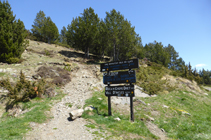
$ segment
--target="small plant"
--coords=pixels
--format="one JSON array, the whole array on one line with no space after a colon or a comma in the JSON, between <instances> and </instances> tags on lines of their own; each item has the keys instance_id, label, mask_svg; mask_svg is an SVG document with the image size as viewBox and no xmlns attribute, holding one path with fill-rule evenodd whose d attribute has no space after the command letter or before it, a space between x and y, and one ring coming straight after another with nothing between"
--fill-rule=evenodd
<instances>
[{"instance_id":1,"label":"small plant","mask_svg":"<svg viewBox=\"0 0 211 140\"><path fill-rule=\"evenodd\" d=\"M67 64L66 66L65 64L64 70L66 70L70 72L71 70L71 68L69 64Z\"/></svg>"},{"instance_id":2,"label":"small plant","mask_svg":"<svg viewBox=\"0 0 211 140\"><path fill-rule=\"evenodd\" d=\"M9 100L6 105L6 110L13 108L13 106L19 102L26 102L31 100L29 99L32 99L36 97L41 97L42 94L44 94L45 88L45 81L43 80L39 81L39 83L33 82L32 84L31 82L26 80L25 77L25 76L21 70L20 75L20 79L16 84L15 86L12 86L9 80L10 79L2 80L0 82L0 86L3 87L9 91L10 92L6 95L9 97Z\"/></svg>"},{"instance_id":3,"label":"small plant","mask_svg":"<svg viewBox=\"0 0 211 140\"><path fill-rule=\"evenodd\" d=\"M70 103L66 103L65 105L71 108L72 106L72 104Z\"/></svg>"},{"instance_id":4,"label":"small plant","mask_svg":"<svg viewBox=\"0 0 211 140\"><path fill-rule=\"evenodd\" d=\"M49 51L45 49L44 52L45 50L45 55L48 56L50 56L50 52Z\"/></svg>"}]
</instances>

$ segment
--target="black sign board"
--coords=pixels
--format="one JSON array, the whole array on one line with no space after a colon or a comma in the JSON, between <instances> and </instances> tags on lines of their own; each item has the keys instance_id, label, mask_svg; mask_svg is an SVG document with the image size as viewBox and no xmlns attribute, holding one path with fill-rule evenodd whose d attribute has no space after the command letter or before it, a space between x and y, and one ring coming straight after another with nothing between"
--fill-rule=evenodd
<instances>
[{"instance_id":1,"label":"black sign board","mask_svg":"<svg viewBox=\"0 0 211 140\"><path fill-rule=\"evenodd\" d=\"M131 59L133 60L118 61L114 62L106 63L101 64L100 71L103 72L109 71L122 70L126 69L139 68L138 61L138 59Z\"/></svg>"},{"instance_id":2,"label":"black sign board","mask_svg":"<svg viewBox=\"0 0 211 140\"><path fill-rule=\"evenodd\" d=\"M134 85L130 85L128 86L106 86L105 89L105 95L108 96L113 96L128 97L134 97Z\"/></svg>"},{"instance_id":3,"label":"black sign board","mask_svg":"<svg viewBox=\"0 0 211 140\"><path fill-rule=\"evenodd\" d=\"M134 83L136 82L136 78L135 71L133 70L129 70L131 71L114 72L104 73L103 76L104 74L103 79L103 83L106 84L112 84L127 83Z\"/></svg>"}]
</instances>

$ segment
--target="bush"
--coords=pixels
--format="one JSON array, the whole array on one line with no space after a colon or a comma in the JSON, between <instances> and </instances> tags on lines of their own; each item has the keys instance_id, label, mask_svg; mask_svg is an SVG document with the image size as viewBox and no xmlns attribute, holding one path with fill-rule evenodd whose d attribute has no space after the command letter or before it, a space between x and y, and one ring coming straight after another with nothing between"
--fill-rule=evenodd
<instances>
[{"instance_id":1,"label":"bush","mask_svg":"<svg viewBox=\"0 0 211 140\"><path fill-rule=\"evenodd\" d=\"M161 79L167 72L166 68L158 64L152 63L151 62L151 66L145 67L147 68L141 67L139 68L137 72L137 81L139 81L138 85L142 87L145 91L147 93L151 95L155 94L159 94L160 92L164 91L166 82L165 80L161 80Z\"/></svg>"},{"instance_id":2,"label":"bush","mask_svg":"<svg viewBox=\"0 0 211 140\"><path fill-rule=\"evenodd\" d=\"M3 87L9 91L9 94L8 92L7 96L9 99L9 100L6 105L6 110L13 108L13 106L19 102L26 102L31 100L29 99L32 99L36 97L41 97L44 93L46 86L45 86L46 84L44 80L40 80L37 84L36 82L31 83L31 82L26 80L24 75L21 70L20 74L20 78L16 85L12 86L12 85L8 79L0 81L0 86Z\"/></svg>"},{"instance_id":3,"label":"bush","mask_svg":"<svg viewBox=\"0 0 211 140\"><path fill-rule=\"evenodd\" d=\"M11 57L12 58L8 58L7 61L6 59L7 63L11 64L16 63L18 63L20 59L19 58L15 58Z\"/></svg>"}]
</instances>

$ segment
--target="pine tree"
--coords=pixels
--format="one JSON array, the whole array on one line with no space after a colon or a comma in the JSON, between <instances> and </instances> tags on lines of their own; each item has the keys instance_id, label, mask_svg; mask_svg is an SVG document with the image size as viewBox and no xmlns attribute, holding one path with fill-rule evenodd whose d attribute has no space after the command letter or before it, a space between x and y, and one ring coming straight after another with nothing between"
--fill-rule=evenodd
<instances>
[{"instance_id":1,"label":"pine tree","mask_svg":"<svg viewBox=\"0 0 211 140\"><path fill-rule=\"evenodd\" d=\"M190 61L188 67L189 76L193 75L192 74L192 67L190 63Z\"/></svg>"},{"instance_id":2,"label":"pine tree","mask_svg":"<svg viewBox=\"0 0 211 140\"><path fill-rule=\"evenodd\" d=\"M63 28L61 30L59 37L61 43L63 44L67 44L67 35L66 37L67 30L65 26L63 26Z\"/></svg>"},{"instance_id":3,"label":"pine tree","mask_svg":"<svg viewBox=\"0 0 211 140\"><path fill-rule=\"evenodd\" d=\"M178 56L179 58L178 52L176 52L173 46L169 44L168 45L168 46L164 48L167 53L168 53L170 57L170 61L168 67L173 70L177 70L177 66Z\"/></svg>"},{"instance_id":4,"label":"pine tree","mask_svg":"<svg viewBox=\"0 0 211 140\"><path fill-rule=\"evenodd\" d=\"M43 35L43 29L46 19L45 14L44 12L40 10L37 14L36 17L34 21L34 25L32 25L32 30L31 28L32 33L36 38L36 40L41 41L45 41L45 39Z\"/></svg>"},{"instance_id":5,"label":"pine tree","mask_svg":"<svg viewBox=\"0 0 211 140\"><path fill-rule=\"evenodd\" d=\"M54 22L52 21L50 17L45 18L45 14L44 12L40 10L37 14L35 19L34 21L34 25L32 25L33 28L31 29L32 33L36 38L39 42L40 41L51 43L51 42L56 40L57 38L58 40L59 33L58 29Z\"/></svg>"},{"instance_id":6,"label":"pine tree","mask_svg":"<svg viewBox=\"0 0 211 140\"><path fill-rule=\"evenodd\" d=\"M85 11L83 12L81 17L78 17L74 19L73 20L70 26L69 24L67 28L68 29L67 34L67 39L68 45L72 46L75 48L83 50L85 53L85 57L88 58L89 58L89 53L91 49L92 52L92 49L97 45L96 40L98 36L98 32L99 20L100 22L98 15L94 13L94 11L91 7L83 10Z\"/></svg>"},{"instance_id":7,"label":"pine tree","mask_svg":"<svg viewBox=\"0 0 211 140\"><path fill-rule=\"evenodd\" d=\"M10 5L7 0L6 3L4 0L3 4L0 0L0 51L0 61L2 62L13 63L17 63L22 54L26 47L26 41L24 41L25 37L26 37L26 33L24 24L20 19L16 20L15 21L15 16L13 16L13 11L12 13Z\"/></svg>"},{"instance_id":8,"label":"pine tree","mask_svg":"<svg viewBox=\"0 0 211 140\"><path fill-rule=\"evenodd\" d=\"M107 39L109 44L107 50L108 48L108 54L112 54L110 55L113 56L113 61L129 59L130 58L133 56L137 56L135 47L139 46L140 48L141 40L137 33L136 35L135 28L136 27L132 27L130 22L126 19L125 20L123 15L122 15L114 9L109 12L106 12L106 16L104 21L106 25L108 35L108 39Z\"/></svg>"},{"instance_id":9,"label":"pine tree","mask_svg":"<svg viewBox=\"0 0 211 140\"><path fill-rule=\"evenodd\" d=\"M48 42L49 44L53 41L54 41L58 38L59 34L59 32L57 26L53 22L50 17L47 17L44 24L44 25L42 29L44 39L45 37L45 42Z\"/></svg>"}]
</instances>

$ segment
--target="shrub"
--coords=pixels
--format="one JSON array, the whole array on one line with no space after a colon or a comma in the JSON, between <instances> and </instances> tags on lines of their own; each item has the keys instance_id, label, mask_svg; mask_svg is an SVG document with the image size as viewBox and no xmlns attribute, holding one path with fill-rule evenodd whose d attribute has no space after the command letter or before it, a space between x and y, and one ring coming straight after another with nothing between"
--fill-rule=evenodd
<instances>
[{"instance_id":1,"label":"shrub","mask_svg":"<svg viewBox=\"0 0 211 140\"><path fill-rule=\"evenodd\" d=\"M164 75L166 72L165 68L159 64L151 63L151 66L145 67L140 67L137 72L137 81L139 81L138 84L140 86L144 89L146 93L151 94L149 95L157 94L161 93L165 88L166 81L161 79Z\"/></svg>"},{"instance_id":2,"label":"shrub","mask_svg":"<svg viewBox=\"0 0 211 140\"><path fill-rule=\"evenodd\" d=\"M31 83L31 82L26 80L24 75L21 70L20 74L20 78L18 82L13 86L12 85L9 80L10 79L2 80L0 82L0 86L3 87L9 91L9 94L8 92L7 96L9 99L9 100L6 105L6 110L13 108L13 106L19 102L26 102L31 100L29 99L32 99L38 96L38 97L42 97L40 96L43 95L46 87L44 86L46 85L44 80L40 80L37 84L36 82Z\"/></svg>"}]
</instances>

